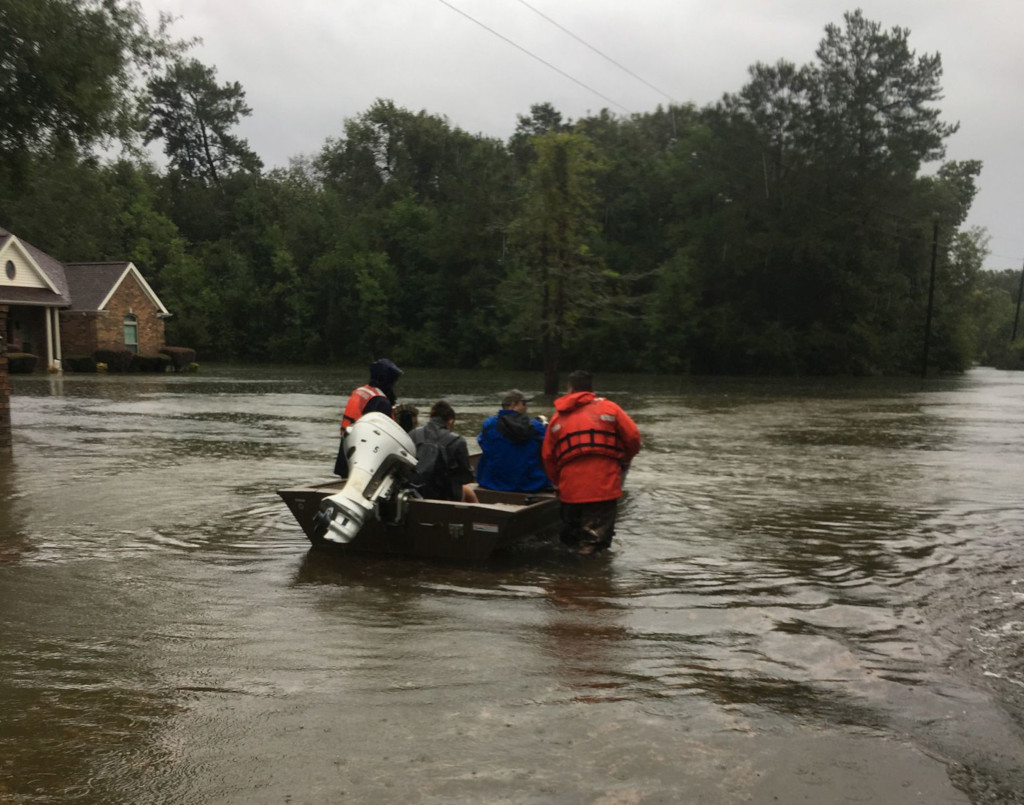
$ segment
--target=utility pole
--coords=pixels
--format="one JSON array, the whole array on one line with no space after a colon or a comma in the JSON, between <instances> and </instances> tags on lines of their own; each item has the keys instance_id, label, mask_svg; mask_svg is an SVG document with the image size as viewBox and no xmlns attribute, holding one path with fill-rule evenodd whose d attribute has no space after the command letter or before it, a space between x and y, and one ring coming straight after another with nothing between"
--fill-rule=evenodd
<instances>
[{"instance_id":1,"label":"utility pole","mask_svg":"<svg viewBox=\"0 0 1024 805\"><path fill-rule=\"evenodd\" d=\"M926 318L921 377L927 377L930 339L933 311L938 242L938 220L933 223L933 236L930 277Z\"/></svg>"},{"instance_id":2,"label":"utility pole","mask_svg":"<svg viewBox=\"0 0 1024 805\"><path fill-rule=\"evenodd\" d=\"M1018 291L1018 296L1012 334L1011 339L1011 343L1016 340L1017 336L1018 322L1020 314L1021 304L1021 299L1024 294L1024 266L1022 266L1021 276Z\"/></svg>"},{"instance_id":3,"label":"utility pole","mask_svg":"<svg viewBox=\"0 0 1024 805\"><path fill-rule=\"evenodd\" d=\"M0 305L0 456L11 452L12 444L10 401L10 388L8 380L8 365L6 344L8 305Z\"/></svg>"}]
</instances>

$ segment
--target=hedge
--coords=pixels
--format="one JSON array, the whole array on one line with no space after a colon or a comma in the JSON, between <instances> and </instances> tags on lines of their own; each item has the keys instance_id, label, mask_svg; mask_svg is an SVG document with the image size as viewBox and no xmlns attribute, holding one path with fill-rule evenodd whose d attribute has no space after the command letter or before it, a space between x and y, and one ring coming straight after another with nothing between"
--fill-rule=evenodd
<instances>
[{"instance_id":1,"label":"hedge","mask_svg":"<svg viewBox=\"0 0 1024 805\"><path fill-rule=\"evenodd\" d=\"M130 370L135 354L128 349L123 347L108 347L98 349L93 352L93 357L97 363L102 363L106 364L109 372L126 372Z\"/></svg>"},{"instance_id":2,"label":"hedge","mask_svg":"<svg viewBox=\"0 0 1024 805\"><path fill-rule=\"evenodd\" d=\"M31 374L35 369L39 357L30 353L14 352L10 352L6 355L8 362L8 372L11 374Z\"/></svg>"},{"instance_id":3,"label":"hedge","mask_svg":"<svg viewBox=\"0 0 1024 805\"><path fill-rule=\"evenodd\" d=\"M166 346L159 350L162 354L167 355L170 359L175 371L179 372L188 367L196 361L196 352L193 348Z\"/></svg>"}]
</instances>

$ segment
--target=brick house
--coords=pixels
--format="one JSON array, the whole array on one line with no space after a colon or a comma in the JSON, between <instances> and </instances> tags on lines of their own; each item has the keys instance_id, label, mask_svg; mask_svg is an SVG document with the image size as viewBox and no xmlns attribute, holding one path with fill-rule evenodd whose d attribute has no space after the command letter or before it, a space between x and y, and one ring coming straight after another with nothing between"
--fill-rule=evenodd
<instances>
[{"instance_id":1,"label":"brick house","mask_svg":"<svg viewBox=\"0 0 1024 805\"><path fill-rule=\"evenodd\" d=\"M9 307L5 337L8 352L24 352L38 355L41 368L59 372L63 356L87 356L100 347L126 347L135 353L152 354L164 347L164 320L171 315L134 265L129 262L64 264L0 227L0 304Z\"/></svg>"},{"instance_id":2,"label":"brick house","mask_svg":"<svg viewBox=\"0 0 1024 805\"><path fill-rule=\"evenodd\" d=\"M124 346L138 354L155 354L165 345L164 321L170 314L134 265L128 261L102 263L65 263L65 272L71 299L71 306L60 313L62 349L65 355L90 356L96 349L113 345Z\"/></svg>"}]
</instances>

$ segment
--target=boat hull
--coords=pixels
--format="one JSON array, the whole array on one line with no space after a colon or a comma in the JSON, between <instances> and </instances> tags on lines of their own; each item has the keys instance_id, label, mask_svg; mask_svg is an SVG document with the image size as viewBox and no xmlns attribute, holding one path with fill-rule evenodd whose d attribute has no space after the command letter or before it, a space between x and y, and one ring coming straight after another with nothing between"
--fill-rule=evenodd
<instances>
[{"instance_id":1,"label":"boat hull","mask_svg":"<svg viewBox=\"0 0 1024 805\"><path fill-rule=\"evenodd\" d=\"M479 504L433 500L410 501L406 515L400 523L369 522L352 541L344 544L329 541L317 535L314 520L323 499L340 491L343 481L283 489L278 492L313 545L345 552L391 554L415 557L477 561L485 560L497 551L511 547L529 538L554 536L560 525L560 512L557 497L549 493L527 494L478 489Z\"/></svg>"}]
</instances>

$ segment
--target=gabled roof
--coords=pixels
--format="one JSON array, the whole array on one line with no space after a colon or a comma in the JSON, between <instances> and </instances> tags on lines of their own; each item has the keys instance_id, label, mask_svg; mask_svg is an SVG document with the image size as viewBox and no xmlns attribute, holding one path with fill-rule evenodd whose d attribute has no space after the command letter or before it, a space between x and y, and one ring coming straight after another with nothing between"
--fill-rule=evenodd
<instances>
[{"instance_id":1,"label":"gabled roof","mask_svg":"<svg viewBox=\"0 0 1024 805\"><path fill-rule=\"evenodd\" d=\"M169 312L132 262L120 262L68 263L64 265L72 303L71 310L95 312L104 310L114 294L128 276L133 276L144 292L158 309L162 316L171 316Z\"/></svg>"},{"instance_id":2,"label":"gabled roof","mask_svg":"<svg viewBox=\"0 0 1024 805\"><path fill-rule=\"evenodd\" d=\"M18 255L40 279L43 287L20 287L7 285L0 281L0 304L16 304L67 307L72 303L63 265L57 260L26 241L22 240L6 230L0 228L0 265L7 259L5 255Z\"/></svg>"}]
</instances>

